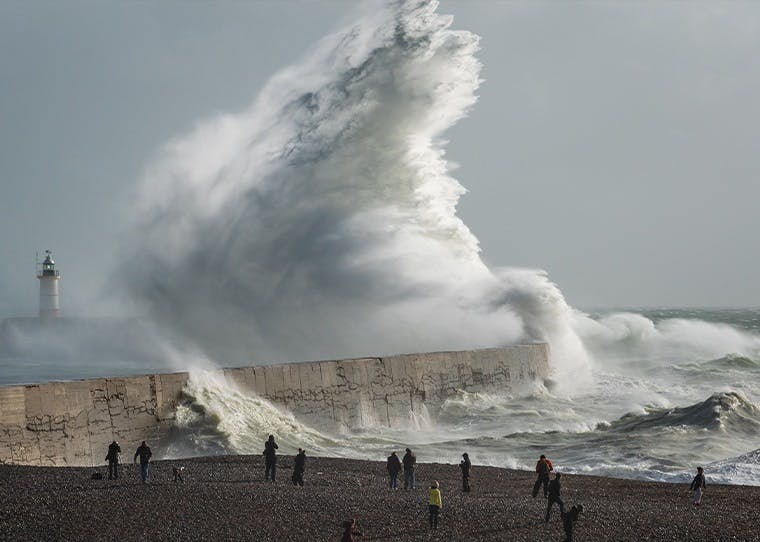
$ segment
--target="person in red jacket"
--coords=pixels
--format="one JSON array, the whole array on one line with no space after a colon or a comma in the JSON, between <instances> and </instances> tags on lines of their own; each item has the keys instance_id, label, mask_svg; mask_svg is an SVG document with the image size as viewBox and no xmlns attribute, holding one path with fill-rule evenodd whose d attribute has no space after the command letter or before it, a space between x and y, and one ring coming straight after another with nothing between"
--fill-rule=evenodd
<instances>
[{"instance_id":1,"label":"person in red jacket","mask_svg":"<svg viewBox=\"0 0 760 542\"><path fill-rule=\"evenodd\" d=\"M532 497L535 498L538 494L540 488L543 484L544 497L547 498L548 494L548 488L550 477L550 472L553 471L553 464L546 456L542 454L536 465L537 478L532 491Z\"/></svg>"}]
</instances>

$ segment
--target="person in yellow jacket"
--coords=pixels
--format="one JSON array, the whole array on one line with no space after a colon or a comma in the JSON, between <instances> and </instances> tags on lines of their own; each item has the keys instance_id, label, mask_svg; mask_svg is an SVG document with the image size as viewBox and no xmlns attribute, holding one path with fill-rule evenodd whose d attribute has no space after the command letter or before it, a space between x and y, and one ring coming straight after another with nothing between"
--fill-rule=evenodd
<instances>
[{"instance_id":1,"label":"person in yellow jacket","mask_svg":"<svg viewBox=\"0 0 760 542\"><path fill-rule=\"evenodd\" d=\"M429 515L430 527L437 530L439 513L442 507L442 499L438 481L434 481L429 490Z\"/></svg>"}]
</instances>

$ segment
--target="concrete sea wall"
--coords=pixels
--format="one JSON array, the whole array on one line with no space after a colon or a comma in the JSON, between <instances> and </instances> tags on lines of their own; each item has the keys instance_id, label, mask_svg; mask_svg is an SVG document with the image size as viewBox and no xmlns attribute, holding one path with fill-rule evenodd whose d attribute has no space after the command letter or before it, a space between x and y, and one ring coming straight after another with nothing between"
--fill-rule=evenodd
<instances>
[{"instance_id":1,"label":"concrete sea wall","mask_svg":"<svg viewBox=\"0 0 760 542\"><path fill-rule=\"evenodd\" d=\"M533 381L545 379L549 373L549 348L545 343L481 350L400 355L376 358L308 362L221 369L226 380L244 392L258 395L288 409L305 422L324 428L343 429L377 424L403 427L411 413L432 410L458 391L508 391ZM89 466L103 463L108 444L116 438L127 454L143 440L154 442L167 438L173 425L176 408L183 399L182 392L190 373L172 373L0 387L0 463Z\"/></svg>"}]
</instances>

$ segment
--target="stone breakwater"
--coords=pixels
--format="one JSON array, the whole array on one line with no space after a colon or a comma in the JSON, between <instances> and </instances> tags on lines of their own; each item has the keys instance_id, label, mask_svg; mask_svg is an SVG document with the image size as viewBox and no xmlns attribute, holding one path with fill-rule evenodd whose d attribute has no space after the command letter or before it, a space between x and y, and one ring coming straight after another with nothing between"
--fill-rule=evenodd
<instances>
[{"instance_id":1,"label":"stone breakwater","mask_svg":"<svg viewBox=\"0 0 760 542\"><path fill-rule=\"evenodd\" d=\"M508 391L547 378L550 372L548 344L533 344L481 350L398 355L375 358L307 362L220 369L226 381L243 392L258 395L289 410L305 422L323 428L342 429L376 425L403 427L410 415L435 410L444 400L459 391ZM102 464L108 444L116 438L126 451L135 448L141 440L160 441L170 436L177 407L183 399L182 391L191 375L183 372L0 387L0 463L54 466L86 466Z\"/></svg>"}]
</instances>

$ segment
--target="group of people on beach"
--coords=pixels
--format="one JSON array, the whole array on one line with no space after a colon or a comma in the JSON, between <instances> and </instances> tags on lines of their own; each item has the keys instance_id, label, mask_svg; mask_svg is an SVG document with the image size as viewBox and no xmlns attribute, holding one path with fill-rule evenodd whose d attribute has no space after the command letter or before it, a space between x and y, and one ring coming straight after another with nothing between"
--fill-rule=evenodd
<instances>
[{"instance_id":1,"label":"group of people on beach","mask_svg":"<svg viewBox=\"0 0 760 542\"><path fill-rule=\"evenodd\" d=\"M565 506L561 496L561 473L555 471L555 478L550 480L551 474L554 470L553 462L542 454L536 464L535 470L537 474L537 478L535 482L531 494L535 499L543 487L543 497L547 499L547 504L545 516L545 523L549 523L553 506L555 503L558 505L565 535L565 542L572 542L574 525L583 511L583 506L579 504L574 506L567 512L565 512Z\"/></svg>"},{"instance_id":2,"label":"group of people on beach","mask_svg":"<svg viewBox=\"0 0 760 542\"><path fill-rule=\"evenodd\" d=\"M573 531L574 525L583 511L583 505L573 506L567 513L561 495L561 473L555 473L555 478L550 481L550 474L554 469L553 464L545 455L541 455L536 465L537 478L532 491L532 496L536 498L542 486L547 503L545 522L549 523L553 506L555 502L559 507L567 542L572 542ZM389 479L389 487L394 490L398 489L398 476L403 470L404 476L404 490L416 489L416 456L410 448L406 448L404 457L400 459L394 450L387 459L387 468ZM437 529L442 503L441 489L438 481L433 481L428 490L429 523L431 529ZM462 491L466 493L471 491L470 480L472 465L468 453L463 453L459 466L461 470L462 480ZM355 533L355 520L345 522L344 542L351 542Z\"/></svg>"},{"instance_id":3,"label":"group of people on beach","mask_svg":"<svg viewBox=\"0 0 760 542\"><path fill-rule=\"evenodd\" d=\"M541 491L547 502L544 522L549 523L554 505L558 505L565 536L564 542L572 542L574 526L579 517L583 512L583 506L579 503L566 512L564 502L561 496L561 472L555 472L553 462L542 454L536 464L535 469L537 476L530 495L535 499ZM409 447L401 460L394 450L387 458L387 470L389 478L389 487L394 490L398 489L398 476L403 470L405 490L416 490L416 455ZM439 482L434 480L428 489L428 507L430 529L437 529L442 505L442 495ZM278 446L273 435L269 435L262 453L265 465L265 481L275 482L277 466L277 454ZM140 476L143 483L148 482L152 452L146 441L143 441L134 454L133 461L140 464ZM110 445L105 459L108 463L108 479L118 479L121 448L118 442L114 440ZM304 450L299 448L293 462L292 485L304 486L304 479L306 455ZM704 469L698 466L696 475L689 486L694 493L693 506L699 506L705 485ZM471 491L470 480L472 465L468 453L463 453L460 465L462 480L462 491L466 493ZM357 529L355 519L344 521L343 542L354 542L355 537L362 534ZM182 466L172 466L174 482L182 482Z\"/></svg>"},{"instance_id":4,"label":"group of people on beach","mask_svg":"<svg viewBox=\"0 0 760 542\"><path fill-rule=\"evenodd\" d=\"M134 463L137 463L139 458L141 481L147 484L149 476L150 460L152 456L152 452L146 441L142 441L141 445L137 449L134 455ZM119 470L120 456L122 452L119 443L115 440L109 445L107 454L105 459L108 463L108 479L119 479ZM176 482L178 477L181 482L181 471L174 474Z\"/></svg>"},{"instance_id":5,"label":"group of people on beach","mask_svg":"<svg viewBox=\"0 0 760 542\"><path fill-rule=\"evenodd\" d=\"M269 435L268 439L265 443L263 454L265 461L265 481L275 482L277 459L277 455L276 450L279 448L275 441L274 435ZM304 482L305 465L306 457L305 450L299 448L294 460L291 480L294 485L304 487Z\"/></svg>"}]
</instances>

